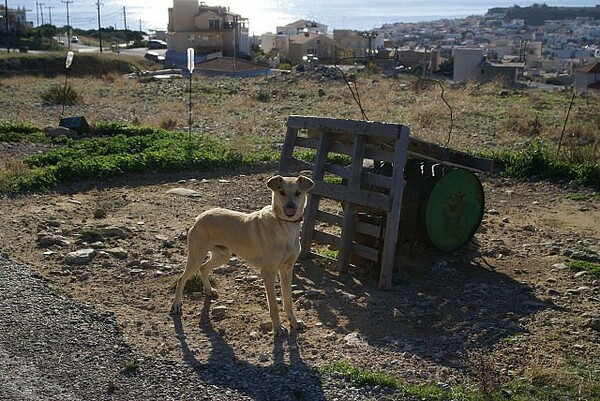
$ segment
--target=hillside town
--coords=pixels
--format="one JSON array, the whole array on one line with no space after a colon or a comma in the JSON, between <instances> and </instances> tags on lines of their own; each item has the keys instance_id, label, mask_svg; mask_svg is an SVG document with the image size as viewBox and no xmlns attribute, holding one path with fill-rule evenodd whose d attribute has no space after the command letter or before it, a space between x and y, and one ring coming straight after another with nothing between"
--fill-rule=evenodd
<instances>
[{"instance_id":1,"label":"hillside town","mask_svg":"<svg viewBox=\"0 0 600 401\"><path fill-rule=\"evenodd\" d=\"M398 22L367 31L344 29L332 29L318 21L302 19L283 26L274 27L274 31L257 36L249 36L250 20L227 7L210 5L196 0L173 0L173 6L168 9L168 27L166 31L156 31L153 36L164 43L167 50L161 61L168 67L182 68L186 65L187 49L193 46L199 73L239 76L268 74L274 68L338 64L363 65L368 61L386 74L412 73L424 76L438 76L458 82L486 82L502 79L508 84L524 83L574 87L578 92L600 90L600 6L583 8L557 7L535 4L530 7L495 8L480 16L415 23ZM7 29L30 28L34 25L27 21L24 9L3 9L0 5L1 22ZM263 52L263 57L249 61L253 49ZM521 11L524 18L514 18Z\"/></svg>"},{"instance_id":2,"label":"hillside town","mask_svg":"<svg viewBox=\"0 0 600 401\"><path fill-rule=\"evenodd\" d=\"M216 52L219 56L232 57L248 54L252 45L258 45L267 56L270 67L277 68L283 63L290 65L333 64L354 64L369 59L385 72L414 71L425 76L445 74L456 82L477 81L482 83L502 78L511 84L524 81L565 86L574 85L578 91L600 90L600 19L596 15L560 20L544 20L542 25L530 25L523 19L507 19L506 9L494 9L482 16L417 23L402 23L388 24L370 31L335 29L331 33L328 26L317 21L300 20L275 28L275 32L248 38L248 20L225 7L215 7L183 0L174 0L173 7L169 9L169 27L165 37L171 58L182 57L186 48L192 45L200 56L208 59Z\"/></svg>"}]
</instances>

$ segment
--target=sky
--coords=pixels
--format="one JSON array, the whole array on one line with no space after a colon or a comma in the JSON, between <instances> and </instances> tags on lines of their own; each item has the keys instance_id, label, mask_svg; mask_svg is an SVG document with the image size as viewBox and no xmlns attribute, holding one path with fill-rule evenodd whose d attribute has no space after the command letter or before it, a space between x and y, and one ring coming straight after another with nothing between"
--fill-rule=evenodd
<instances>
[{"instance_id":1,"label":"sky","mask_svg":"<svg viewBox=\"0 0 600 401\"><path fill-rule=\"evenodd\" d=\"M230 10L249 20L249 30L251 35L275 31L276 26L284 25L300 19L308 19L329 25L329 32L336 28L359 30L377 28L387 22L413 22L445 18L457 18L472 15L483 15L490 7L507 7L517 4L523 6L531 5L537 1L491 0L457 0L442 2L438 0L379 0L370 4L362 0L330 0L326 2L313 0L216 0L205 2L212 6L229 6ZM111 26L123 30L126 18L128 28L134 30L166 30L168 21L167 9L173 5L172 0L101 0L100 21L103 28ZM67 24L65 0L8 0L9 8L24 7L28 10L28 19L36 24L49 23L52 19L52 24L61 27ZM83 29L98 29L98 12L97 3L92 0L69 0L69 21L72 26ZM594 6L599 0L548 0L536 2L549 5L578 6Z\"/></svg>"}]
</instances>

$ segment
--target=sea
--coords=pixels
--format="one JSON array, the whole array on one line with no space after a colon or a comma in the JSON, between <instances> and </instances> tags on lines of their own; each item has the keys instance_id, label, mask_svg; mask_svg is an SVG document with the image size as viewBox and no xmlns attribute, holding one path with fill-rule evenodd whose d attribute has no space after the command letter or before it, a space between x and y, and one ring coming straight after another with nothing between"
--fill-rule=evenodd
<instances>
[{"instance_id":1,"label":"sea","mask_svg":"<svg viewBox=\"0 0 600 401\"><path fill-rule=\"evenodd\" d=\"M367 30L376 29L387 23L433 21L431 20L461 18L473 15L483 15L491 8L518 5L523 7L531 5L536 1L525 2L510 0L448 0L444 1L426 0L380 0L376 1L340 0L319 1L313 0L208 0L203 3L212 6L224 6L247 19L250 35L260 35L267 32L275 32L277 27L302 19L314 21L327 25L330 32L334 29L344 29ZM69 9L69 22L71 26L82 29L112 28L123 29L126 24L128 29L149 32L156 30L166 30L168 22L168 8L173 6L173 2L168 0L99 0L46 0L40 5L41 1L23 0L8 0L9 9L19 7L27 9L27 18L37 26L42 23L51 23L56 26L61 27L67 24L67 5ZM549 6L578 6L593 7L600 4L600 0L560 0L558 1L538 1Z\"/></svg>"}]
</instances>

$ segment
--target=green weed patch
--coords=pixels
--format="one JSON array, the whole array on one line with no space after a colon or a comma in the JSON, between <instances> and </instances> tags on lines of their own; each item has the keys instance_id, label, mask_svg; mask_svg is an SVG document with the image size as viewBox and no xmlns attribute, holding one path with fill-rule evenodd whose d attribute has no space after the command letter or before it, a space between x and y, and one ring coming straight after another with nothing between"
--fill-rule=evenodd
<instances>
[{"instance_id":1,"label":"green weed patch","mask_svg":"<svg viewBox=\"0 0 600 401\"><path fill-rule=\"evenodd\" d=\"M503 175L516 178L526 178L537 177L541 179L558 179L573 180L582 185L600 188L600 162L591 162L589 161L580 163L570 162L559 158L552 154L544 143L538 141L521 150L496 150L479 152L480 156L492 159L500 169Z\"/></svg>"},{"instance_id":2,"label":"green weed patch","mask_svg":"<svg viewBox=\"0 0 600 401\"><path fill-rule=\"evenodd\" d=\"M12 193L47 190L59 184L68 184L81 180L103 180L108 178L131 173L154 172L176 172L196 170L204 171L219 168L231 168L252 160L215 141L200 135L193 135L189 137L187 133L173 132L151 128L126 127L115 125L108 125L105 132L102 126L96 128L96 134L104 136L74 141L69 141L63 146L38 155L29 156L24 160L29 170L23 174L5 173L0 179L0 191Z\"/></svg>"},{"instance_id":3,"label":"green weed patch","mask_svg":"<svg viewBox=\"0 0 600 401\"><path fill-rule=\"evenodd\" d=\"M600 264L589 262L588 261L575 260L566 264L570 269L578 272L581 271L585 271L589 272L592 276L600 277Z\"/></svg>"}]
</instances>

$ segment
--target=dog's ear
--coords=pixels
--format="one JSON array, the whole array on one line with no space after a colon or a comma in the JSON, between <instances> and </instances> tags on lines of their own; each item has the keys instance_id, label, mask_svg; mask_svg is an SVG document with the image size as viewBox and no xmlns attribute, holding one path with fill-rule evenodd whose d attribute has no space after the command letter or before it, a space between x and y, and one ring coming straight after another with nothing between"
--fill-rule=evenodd
<instances>
[{"instance_id":1,"label":"dog's ear","mask_svg":"<svg viewBox=\"0 0 600 401\"><path fill-rule=\"evenodd\" d=\"M314 187L314 183L312 179L302 176L297 177L297 181L300 191L307 192L313 188Z\"/></svg>"},{"instance_id":2,"label":"dog's ear","mask_svg":"<svg viewBox=\"0 0 600 401\"><path fill-rule=\"evenodd\" d=\"M283 181L283 177L279 175L276 175L268 180L266 184L268 188L269 188L273 191L276 191L280 189Z\"/></svg>"}]
</instances>

